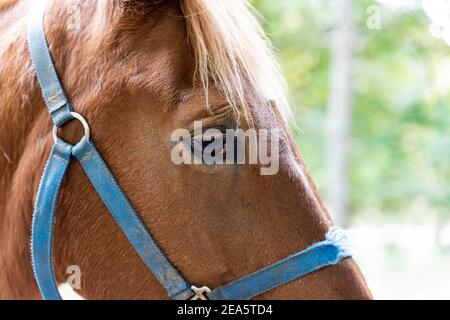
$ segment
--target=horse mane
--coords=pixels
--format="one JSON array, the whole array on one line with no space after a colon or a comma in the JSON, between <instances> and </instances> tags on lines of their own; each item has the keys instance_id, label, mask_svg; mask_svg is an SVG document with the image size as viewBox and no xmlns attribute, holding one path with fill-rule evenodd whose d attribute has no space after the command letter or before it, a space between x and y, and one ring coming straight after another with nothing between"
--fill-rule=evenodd
<instances>
[{"instance_id":1,"label":"horse mane","mask_svg":"<svg viewBox=\"0 0 450 320\"><path fill-rule=\"evenodd\" d=\"M14 5L19 1L17 0L0 0L0 11L4 11L4 10L8 9Z\"/></svg>"},{"instance_id":2,"label":"horse mane","mask_svg":"<svg viewBox=\"0 0 450 320\"><path fill-rule=\"evenodd\" d=\"M193 52L196 65L196 77L204 87L207 99L208 86L214 84L232 107L237 116L243 116L249 119L249 109L245 97L247 93L256 98L256 103L269 106L275 105L284 117L289 114L286 85L278 64L274 57L272 47L259 22L257 12L244 0L217 0L213 1L203 0L180 0L181 7L187 26L188 40Z\"/></svg>"}]
</instances>

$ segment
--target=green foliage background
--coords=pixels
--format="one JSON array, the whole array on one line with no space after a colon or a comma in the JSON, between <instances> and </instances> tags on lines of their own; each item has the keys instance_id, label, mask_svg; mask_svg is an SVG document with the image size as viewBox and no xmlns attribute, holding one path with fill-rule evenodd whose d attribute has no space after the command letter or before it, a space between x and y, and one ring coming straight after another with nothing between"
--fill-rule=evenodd
<instances>
[{"instance_id":1,"label":"green foliage background","mask_svg":"<svg viewBox=\"0 0 450 320\"><path fill-rule=\"evenodd\" d=\"M357 27L357 47L354 58L355 73L353 86L355 91L353 114L350 173L352 215L370 211L392 214L406 212L419 200L425 203L442 217L450 214L450 48L441 41L432 37L428 30L429 21L422 10L401 11L386 7L374 1L353 0ZM333 28L333 2L325 0L250 0L264 18L264 27L277 50L277 54L290 87L293 108L299 130L294 133L319 188L324 192L327 184L326 169L326 111L329 83L330 51L330 32ZM369 14L367 10L372 5L377 5L381 10L381 30L369 30L366 25Z\"/></svg>"}]
</instances>

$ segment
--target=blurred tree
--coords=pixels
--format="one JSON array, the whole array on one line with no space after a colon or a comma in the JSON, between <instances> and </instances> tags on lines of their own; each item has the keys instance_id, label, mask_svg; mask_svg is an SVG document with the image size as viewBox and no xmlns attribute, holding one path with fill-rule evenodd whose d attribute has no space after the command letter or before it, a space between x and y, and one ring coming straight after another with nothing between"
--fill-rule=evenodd
<instances>
[{"instance_id":1,"label":"blurred tree","mask_svg":"<svg viewBox=\"0 0 450 320\"><path fill-rule=\"evenodd\" d=\"M335 29L332 33L331 48L330 83L328 102L328 118L327 122L328 138L327 152L328 184L326 192L327 202L335 219L335 222L342 227L348 227L349 194L348 151L349 151L353 96L353 56L355 33L355 29L353 17L353 5L352 0L338 0L335 6Z\"/></svg>"}]
</instances>

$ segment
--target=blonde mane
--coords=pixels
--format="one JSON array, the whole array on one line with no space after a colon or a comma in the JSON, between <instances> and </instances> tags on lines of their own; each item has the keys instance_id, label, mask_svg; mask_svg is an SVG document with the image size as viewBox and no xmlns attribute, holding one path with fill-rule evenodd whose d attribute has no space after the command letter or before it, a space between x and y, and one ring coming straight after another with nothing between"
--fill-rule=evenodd
<instances>
[{"instance_id":1,"label":"blonde mane","mask_svg":"<svg viewBox=\"0 0 450 320\"><path fill-rule=\"evenodd\" d=\"M253 95L258 103L268 106L274 102L282 115L286 118L290 111L286 97L287 93L285 81L278 64L273 56L272 47L259 22L255 10L244 0L180 0L181 8L185 17L188 33L188 40L193 51L196 63L196 77L202 84L207 94L210 84L214 84L232 106L237 116L249 117L249 110L245 96L249 94Z\"/></svg>"},{"instance_id":2,"label":"blonde mane","mask_svg":"<svg viewBox=\"0 0 450 320\"><path fill-rule=\"evenodd\" d=\"M16 4L18 0L0 0L0 11L3 11L11 7Z\"/></svg>"}]
</instances>

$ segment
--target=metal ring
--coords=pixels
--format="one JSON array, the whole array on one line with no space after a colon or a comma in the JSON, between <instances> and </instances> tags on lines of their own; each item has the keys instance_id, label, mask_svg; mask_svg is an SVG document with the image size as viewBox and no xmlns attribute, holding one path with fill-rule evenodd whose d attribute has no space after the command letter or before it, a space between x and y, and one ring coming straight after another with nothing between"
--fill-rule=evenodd
<instances>
[{"instance_id":1,"label":"metal ring","mask_svg":"<svg viewBox=\"0 0 450 320\"><path fill-rule=\"evenodd\" d=\"M189 299L192 300L208 300L208 294L211 293L211 289L209 287L205 286L199 288L195 286L191 286L191 289L194 294L194 296Z\"/></svg>"},{"instance_id":2,"label":"metal ring","mask_svg":"<svg viewBox=\"0 0 450 320\"><path fill-rule=\"evenodd\" d=\"M88 141L90 138L90 128L88 123L84 117L78 113L74 112L69 113L73 116L73 118L78 120L82 125L84 129L84 134ZM53 129L53 140L56 142L58 138L58 129L60 129L56 126L54 126Z\"/></svg>"}]
</instances>

